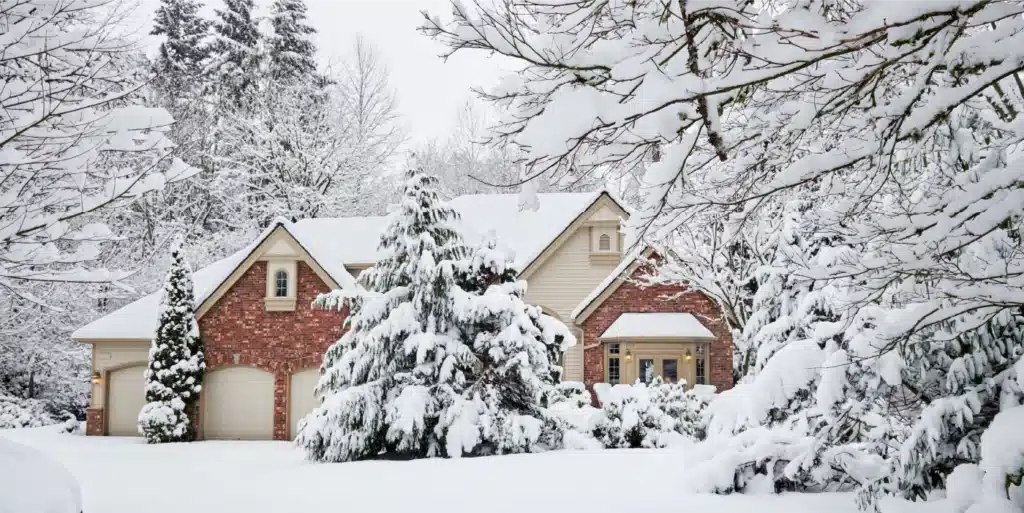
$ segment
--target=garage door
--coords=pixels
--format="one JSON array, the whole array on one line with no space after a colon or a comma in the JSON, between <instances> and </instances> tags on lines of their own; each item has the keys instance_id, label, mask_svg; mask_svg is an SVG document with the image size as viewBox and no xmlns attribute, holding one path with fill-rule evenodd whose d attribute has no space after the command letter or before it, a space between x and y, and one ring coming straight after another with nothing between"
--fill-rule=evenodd
<instances>
[{"instance_id":1,"label":"garage door","mask_svg":"<svg viewBox=\"0 0 1024 513\"><path fill-rule=\"evenodd\" d=\"M204 378L203 395L203 435L206 440L270 440L273 436L274 394L274 378L271 373L250 367L232 367L207 373Z\"/></svg>"},{"instance_id":2,"label":"garage door","mask_svg":"<svg viewBox=\"0 0 1024 513\"><path fill-rule=\"evenodd\" d=\"M297 372L291 376L289 404L290 426L290 437L293 438L297 435L297 429L298 421L320 404L319 399L315 397L313 392L319 380L319 369L315 368Z\"/></svg>"},{"instance_id":3,"label":"garage door","mask_svg":"<svg viewBox=\"0 0 1024 513\"><path fill-rule=\"evenodd\" d=\"M140 365L112 371L109 375L108 404L108 434L116 436L138 436L137 423L139 412L145 403L144 380L145 366Z\"/></svg>"}]
</instances>

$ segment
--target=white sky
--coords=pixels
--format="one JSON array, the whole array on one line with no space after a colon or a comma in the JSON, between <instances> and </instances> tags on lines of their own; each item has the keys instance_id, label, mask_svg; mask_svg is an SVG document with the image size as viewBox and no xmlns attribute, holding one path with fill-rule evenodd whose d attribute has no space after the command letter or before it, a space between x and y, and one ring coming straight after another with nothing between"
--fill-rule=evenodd
<instances>
[{"instance_id":1,"label":"white sky","mask_svg":"<svg viewBox=\"0 0 1024 513\"><path fill-rule=\"evenodd\" d=\"M416 31L422 20L421 10L441 15L443 19L450 19L450 0L306 0L311 25L318 30L316 41L322 62L339 61L346 57L358 33L373 44L390 71L392 86L397 94L402 119L413 145L435 138L444 139L454 127L458 110L473 96L470 87L493 85L502 73L495 59L481 52L465 53L454 56L446 62L436 56L442 51L441 45ZM142 3L134 16L146 32L160 0L138 0ZM213 9L223 5L221 0L203 0L207 5L206 17L214 19ZM256 0L259 15L265 14L273 0ZM152 36L148 41L155 46L159 40Z\"/></svg>"}]
</instances>

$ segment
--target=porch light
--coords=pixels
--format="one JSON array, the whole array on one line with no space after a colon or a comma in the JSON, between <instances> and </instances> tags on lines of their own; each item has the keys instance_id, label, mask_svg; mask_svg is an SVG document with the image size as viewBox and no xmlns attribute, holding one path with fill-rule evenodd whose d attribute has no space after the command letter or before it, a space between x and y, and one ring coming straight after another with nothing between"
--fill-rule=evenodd
<instances>
[{"instance_id":1,"label":"porch light","mask_svg":"<svg viewBox=\"0 0 1024 513\"><path fill-rule=\"evenodd\" d=\"M693 357L692 353L690 349L687 349L685 355L685 357L687 361L691 361Z\"/></svg>"},{"instance_id":2,"label":"porch light","mask_svg":"<svg viewBox=\"0 0 1024 513\"><path fill-rule=\"evenodd\" d=\"M103 379L100 373L96 372L94 372L91 377L91 383L95 385L97 384L101 384Z\"/></svg>"},{"instance_id":3,"label":"porch light","mask_svg":"<svg viewBox=\"0 0 1024 513\"><path fill-rule=\"evenodd\" d=\"M630 350L627 350L625 356L625 360L628 362L632 360L632 355Z\"/></svg>"}]
</instances>

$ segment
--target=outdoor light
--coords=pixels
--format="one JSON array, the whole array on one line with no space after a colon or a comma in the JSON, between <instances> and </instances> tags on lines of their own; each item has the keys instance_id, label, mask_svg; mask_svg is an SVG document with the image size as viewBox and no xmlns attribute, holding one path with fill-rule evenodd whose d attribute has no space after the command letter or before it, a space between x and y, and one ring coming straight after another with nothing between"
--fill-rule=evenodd
<instances>
[{"instance_id":1,"label":"outdoor light","mask_svg":"<svg viewBox=\"0 0 1024 513\"><path fill-rule=\"evenodd\" d=\"M686 352L685 356L687 361L691 361L693 357L692 353L690 349L687 349Z\"/></svg>"},{"instance_id":2,"label":"outdoor light","mask_svg":"<svg viewBox=\"0 0 1024 513\"><path fill-rule=\"evenodd\" d=\"M102 381L102 377L99 372L95 372L91 377L91 383L94 384L100 384Z\"/></svg>"},{"instance_id":3,"label":"outdoor light","mask_svg":"<svg viewBox=\"0 0 1024 513\"><path fill-rule=\"evenodd\" d=\"M632 360L632 355L630 350L628 350L626 351L625 360L628 362Z\"/></svg>"}]
</instances>

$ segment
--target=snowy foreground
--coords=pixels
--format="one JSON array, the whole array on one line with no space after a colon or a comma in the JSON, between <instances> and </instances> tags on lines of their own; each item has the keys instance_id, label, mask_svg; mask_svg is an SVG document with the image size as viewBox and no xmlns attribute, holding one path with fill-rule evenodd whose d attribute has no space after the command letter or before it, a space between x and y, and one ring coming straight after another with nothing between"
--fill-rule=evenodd
<instances>
[{"instance_id":1,"label":"snowy foreground","mask_svg":"<svg viewBox=\"0 0 1024 513\"><path fill-rule=\"evenodd\" d=\"M53 427L0 431L0 436L37 448L61 461L80 480L86 513L168 513L193 512L242 513L324 511L358 511L364 508L380 513L417 511L472 512L551 512L700 511L730 513L858 512L850 494L789 494L777 496L734 495L724 496L687 494L677 487L684 455L672 450L626 450L553 453L456 460L433 460L406 462L364 462L340 464L310 464L287 442L205 442L147 447L140 439L86 437L60 434ZM883 513L907 513L948 511L941 503L917 504L893 500L884 503ZM189 475L189 485L171 496L167 492L166 483Z\"/></svg>"}]
</instances>

